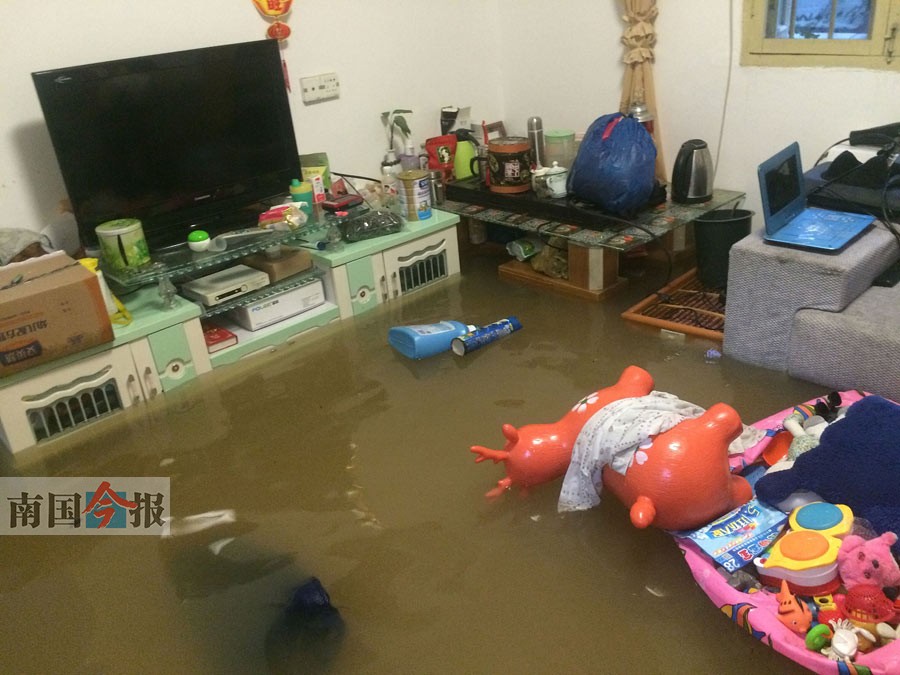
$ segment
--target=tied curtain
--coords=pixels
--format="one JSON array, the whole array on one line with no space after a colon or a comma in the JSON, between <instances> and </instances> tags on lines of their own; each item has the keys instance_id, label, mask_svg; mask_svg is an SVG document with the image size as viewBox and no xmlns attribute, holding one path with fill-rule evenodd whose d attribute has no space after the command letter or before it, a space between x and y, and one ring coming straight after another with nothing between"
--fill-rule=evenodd
<instances>
[{"instance_id":1,"label":"tied curtain","mask_svg":"<svg viewBox=\"0 0 900 675\"><path fill-rule=\"evenodd\" d=\"M660 128L657 110L653 77L654 48L656 43L656 34L654 25L658 12L656 0L621 0L625 12L623 19L626 25L622 38L625 49L624 57L625 69L620 111L625 114L635 103L643 103L656 119L652 122L652 136L657 149L655 174L660 181L666 182L665 162L660 141Z\"/></svg>"}]
</instances>

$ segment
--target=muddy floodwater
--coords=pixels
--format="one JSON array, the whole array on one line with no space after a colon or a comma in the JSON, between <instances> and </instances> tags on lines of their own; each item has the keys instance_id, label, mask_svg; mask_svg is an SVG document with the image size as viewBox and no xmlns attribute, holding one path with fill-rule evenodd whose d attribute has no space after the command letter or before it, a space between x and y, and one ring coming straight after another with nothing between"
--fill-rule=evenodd
<instances>
[{"instance_id":1,"label":"muddy floodwater","mask_svg":"<svg viewBox=\"0 0 900 675\"><path fill-rule=\"evenodd\" d=\"M9 536L0 538L0 671L7 673L569 673L805 673L734 624L697 588L672 538L660 529L635 530L623 505L610 493L591 511L559 515L559 480L522 495L515 489L490 502L484 495L504 474L502 465L475 462L470 445L503 448L502 426L556 421L584 395L614 382L626 365L637 364L652 373L656 388L706 408L722 400L751 422L825 392L824 388L724 358L707 362L706 351L720 345L702 338L680 338L622 319L620 313L666 282L665 265L634 266L626 286L599 304L525 287L497 278L494 257L464 256L462 274L358 317L318 329L302 342L222 368L153 400L32 450L2 458L2 476L170 477L172 515L177 521L200 514L233 514L196 531L163 538L139 536ZM448 319L483 324L516 315L524 328L464 357L446 353L416 363L395 352L385 341L389 327ZM328 592L333 609L309 618L287 612L297 589L313 577Z\"/></svg>"}]
</instances>

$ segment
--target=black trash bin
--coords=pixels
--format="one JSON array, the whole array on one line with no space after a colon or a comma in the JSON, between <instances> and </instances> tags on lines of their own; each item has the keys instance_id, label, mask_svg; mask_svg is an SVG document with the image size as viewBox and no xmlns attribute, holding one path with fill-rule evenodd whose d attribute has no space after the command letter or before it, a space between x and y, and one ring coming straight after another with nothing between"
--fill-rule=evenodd
<instances>
[{"instance_id":1,"label":"black trash bin","mask_svg":"<svg viewBox=\"0 0 900 675\"><path fill-rule=\"evenodd\" d=\"M703 285L712 289L725 289L727 285L729 252L732 245L746 236L751 232L752 211L739 209L725 209L708 212L694 220L694 227L698 273L698 277Z\"/></svg>"}]
</instances>

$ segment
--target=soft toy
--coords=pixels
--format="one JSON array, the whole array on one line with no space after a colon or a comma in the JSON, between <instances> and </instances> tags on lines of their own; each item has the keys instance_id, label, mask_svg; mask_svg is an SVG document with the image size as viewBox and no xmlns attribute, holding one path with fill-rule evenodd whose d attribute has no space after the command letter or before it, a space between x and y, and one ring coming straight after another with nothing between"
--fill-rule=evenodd
<instances>
[{"instance_id":1,"label":"soft toy","mask_svg":"<svg viewBox=\"0 0 900 675\"><path fill-rule=\"evenodd\" d=\"M789 447L787 455L788 460L793 461L801 454L817 446L822 432L827 425L823 418L816 416L811 417L804 420L799 413L793 413L783 420L784 429L791 433L793 439Z\"/></svg>"},{"instance_id":2,"label":"soft toy","mask_svg":"<svg viewBox=\"0 0 900 675\"><path fill-rule=\"evenodd\" d=\"M830 424L823 432L818 446L800 455L790 469L765 474L756 484L757 498L771 505L777 505L796 492L804 490L813 492L825 501L849 506L856 516L866 519L878 533L900 532L900 454L897 450L897 440L900 435L900 405L878 396L867 396L848 407L845 417ZM900 545L895 540L892 549L900 554Z\"/></svg>"},{"instance_id":3,"label":"soft toy","mask_svg":"<svg viewBox=\"0 0 900 675\"><path fill-rule=\"evenodd\" d=\"M502 432L507 441L503 450L495 450L480 446L472 446L471 451L477 455L476 462L488 460L505 463L507 474L486 496L492 498L500 496L514 485L527 492L530 487L556 479L564 475L569 465L575 440L585 423L596 412L611 402L620 399L646 395L653 389L653 378L648 372L636 366L629 366L624 370L617 383L583 398L561 419L553 424L536 424L526 425L518 429L509 424L502 425Z\"/></svg>"},{"instance_id":4,"label":"soft toy","mask_svg":"<svg viewBox=\"0 0 900 675\"><path fill-rule=\"evenodd\" d=\"M838 570L845 587L849 589L859 584L874 584L881 588L900 586L900 567L891 552L890 547L897 543L898 536L892 532L887 532L874 539L867 540L857 535L849 535L844 538L837 557Z\"/></svg>"}]
</instances>

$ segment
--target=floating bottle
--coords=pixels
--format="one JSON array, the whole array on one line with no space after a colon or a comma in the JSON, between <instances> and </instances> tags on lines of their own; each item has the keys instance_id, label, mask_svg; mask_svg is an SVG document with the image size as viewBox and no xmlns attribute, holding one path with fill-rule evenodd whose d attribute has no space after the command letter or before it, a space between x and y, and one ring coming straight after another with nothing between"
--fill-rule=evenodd
<instances>
[{"instance_id":1,"label":"floating bottle","mask_svg":"<svg viewBox=\"0 0 900 675\"><path fill-rule=\"evenodd\" d=\"M449 350L454 339L475 330L477 326L464 324L457 321L448 320L432 324L401 326L390 328L388 335L388 341L391 346L408 358L421 359Z\"/></svg>"}]
</instances>

